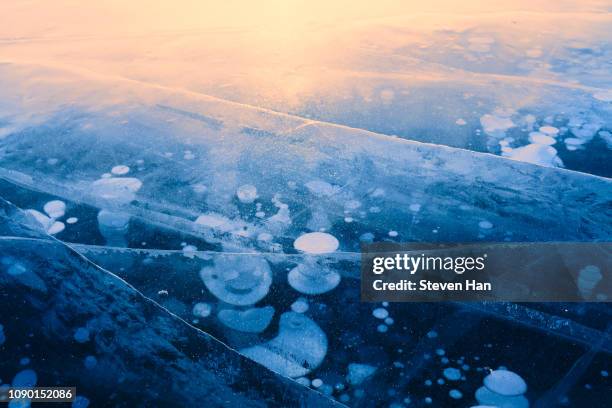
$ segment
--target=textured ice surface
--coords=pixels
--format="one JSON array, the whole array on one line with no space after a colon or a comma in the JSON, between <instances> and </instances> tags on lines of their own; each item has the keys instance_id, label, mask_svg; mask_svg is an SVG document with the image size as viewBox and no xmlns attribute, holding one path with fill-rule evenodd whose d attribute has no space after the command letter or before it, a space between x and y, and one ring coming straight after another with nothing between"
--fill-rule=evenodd
<instances>
[{"instance_id":1,"label":"textured ice surface","mask_svg":"<svg viewBox=\"0 0 612 408\"><path fill-rule=\"evenodd\" d=\"M173 342L195 336L184 322L199 327L229 346L283 376L294 377L351 406L391 405L409 398L420 403L429 397L433 404L471 404L490 367L504 365L523 376L530 389L524 401L558 401L563 395L590 406L607 383L573 367L596 367L597 375L609 365L608 309L589 305L446 304L442 305L372 305L358 303L359 247L361 241L444 241L609 240L612 235L612 183L608 179L550 167L546 168L491 155L416 142L246 106L189 92L39 66L13 63L0 66L0 158L1 194L32 215L12 214L13 223L4 231L3 254L18 250L43 256L39 233L33 241L13 241L27 225L65 225L55 236L72 244L77 252L121 277L145 296L136 303L164 307L143 317L134 312L143 335L129 331L120 343L130 345L130 334L142 340L133 345L135 371L166 364L168 354L189 374L156 372L153 382L177 377L189 384L203 372L198 364L219 365L217 347L193 364L188 362L196 346L177 352ZM447 105L460 107L466 92L481 90L477 112L452 112L452 129L478 127L484 115L483 142L518 150L531 132L541 133L529 145L549 146L546 137L566 141L569 134L585 144L595 141L606 122L607 105L594 104L593 109L559 121L532 112L501 109L495 101L512 94L518 100L537 91L545 112L557 111L559 99L581 107L591 103L590 89L549 86L523 87L508 79L471 83ZM90 294L91 314L62 294L70 309L63 321L45 307L31 313L38 327L49 327L53 346L98 347L79 354L74 366L77 379L88 356L95 356L98 366L108 364L113 342L98 329L124 325L124 302L113 307L117 317L104 310L105 291ZM10 255L3 263L4 278L33 292L52 294L64 286L47 270L41 278L33 260ZM464 47L479 55L495 49L500 40L491 35L466 33ZM346 378L352 363L375 368L359 385ZM3 316L5 344L27 336L14 331ZM58 200L65 203L64 214L45 212L45 204ZM465 379L456 383L443 374L448 367L458 368ZM597 275L587 271L580 282L582 290L589 291ZM572 394L584 379L594 383L591 394ZM388 89L378 95L386 101L399 100L401 92ZM256 370L240 386L263 382ZM491 99L482 97L484 88L500 93ZM9 374L0 378L9 378L19 371L14 361ZM265 377L273 374L248 362ZM313 234L326 239L298 241ZM40 363L35 372L53 369ZM74 336L83 328L90 336ZM599 364L590 354L603 355ZM219 345L211 337L205 343ZM455 123L460 116L467 124Z\"/></svg>"}]
</instances>

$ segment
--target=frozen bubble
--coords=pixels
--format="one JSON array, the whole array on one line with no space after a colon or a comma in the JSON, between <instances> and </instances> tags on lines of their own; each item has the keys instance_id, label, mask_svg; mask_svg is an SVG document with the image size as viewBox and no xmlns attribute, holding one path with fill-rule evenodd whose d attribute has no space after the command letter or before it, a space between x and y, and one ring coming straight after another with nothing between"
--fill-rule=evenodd
<instances>
[{"instance_id":1,"label":"frozen bubble","mask_svg":"<svg viewBox=\"0 0 612 408\"><path fill-rule=\"evenodd\" d=\"M191 259L193 259L194 258L197 251L197 247L193 245L187 245L182 248L183 255Z\"/></svg>"},{"instance_id":2,"label":"frozen bubble","mask_svg":"<svg viewBox=\"0 0 612 408\"><path fill-rule=\"evenodd\" d=\"M523 395L509 396L505 396L492 391L485 386L478 388L475 394L475 397L479 404L487 406L491 406L503 408L529 408L529 402Z\"/></svg>"},{"instance_id":3,"label":"frozen bubble","mask_svg":"<svg viewBox=\"0 0 612 408\"><path fill-rule=\"evenodd\" d=\"M539 132L549 136L555 136L559 133L559 129L555 127L551 126L543 126L539 128Z\"/></svg>"},{"instance_id":4,"label":"frozen bubble","mask_svg":"<svg viewBox=\"0 0 612 408\"><path fill-rule=\"evenodd\" d=\"M504 154L504 156L513 160L536 164L548 167L562 167L563 163L559 157L556 149L549 145L537 144L530 144L514 149L510 152Z\"/></svg>"},{"instance_id":5,"label":"frozen bubble","mask_svg":"<svg viewBox=\"0 0 612 408\"><path fill-rule=\"evenodd\" d=\"M377 326L377 331L381 333L384 333L388 331L388 326L387 326L383 324Z\"/></svg>"},{"instance_id":6,"label":"frozen bubble","mask_svg":"<svg viewBox=\"0 0 612 408\"><path fill-rule=\"evenodd\" d=\"M97 216L98 224L100 232L106 241L106 244L110 246L123 247L127 245L126 235L127 233L130 219L130 215L126 213L117 212L105 210L101 210Z\"/></svg>"},{"instance_id":7,"label":"frozen bubble","mask_svg":"<svg viewBox=\"0 0 612 408\"><path fill-rule=\"evenodd\" d=\"M394 319L390 317L388 317L384 320L385 324L389 325L393 325L394 323Z\"/></svg>"},{"instance_id":8,"label":"frozen bubble","mask_svg":"<svg viewBox=\"0 0 612 408\"><path fill-rule=\"evenodd\" d=\"M87 369L91 369L95 368L97 364L97 358L91 355L89 355L85 357L84 361L84 365Z\"/></svg>"},{"instance_id":9,"label":"frozen bubble","mask_svg":"<svg viewBox=\"0 0 612 408\"><path fill-rule=\"evenodd\" d=\"M393 230L392 230L388 232L388 235L391 237L396 237L398 236L398 232Z\"/></svg>"},{"instance_id":10,"label":"frozen bubble","mask_svg":"<svg viewBox=\"0 0 612 408\"><path fill-rule=\"evenodd\" d=\"M345 203L344 208L349 211L358 209L362 204L359 201L355 200L350 200Z\"/></svg>"},{"instance_id":11,"label":"frozen bubble","mask_svg":"<svg viewBox=\"0 0 612 408\"><path fill-rule=\"evenodd\" d=\"M538 132L532 132L529 136L529 140L530 142L536 144L549 145L553 145L557 142L556 141L555 139L551 137Z\"/></svg>"},{"instance_id":12,"label":"frozen bubble","mask_svg":"<svg viewBox=\"0 0 612 408\"><path fill-rule=\"evenodd\" d=\"M444 356L445 354L445 350L443 349L436 349L436 354L439 356Z\"/></svg>"},{"instance_id":13,"label":"frozen bubble","mask_svg":"<svg viewBox=\"0 0 612 408\"><path fill-rule=\"evenodd\" d=\"M240 221L234 221L220 214L214 213L209 213L198 216L194 223L213 229L216 229L225 232L240 230L243 225Z\"/></svg>"},{"instance_id":14,"label":"frozen bubble","mask_svg":"<svg viewBox=\"0 0 612 408\"><path fill-rule=\"evenodd\" d=\"M348 373L346 377L347 381L352 385L358 385L362 383L366 379L371 376L376 372L377 368L373 366L364 364L354 363L348 364Z\"/></svg>"},{"instance_id":15,"label":"frozen bubble","mask_svg":"<svg viewBox=\"0 0 612 408\"><path fill-rule=\"evenodd\" d=\"M58 218L62 217L65 213L66 208L66 204L62 201L58 200L53 200L48 202L44 205L43 210L47 213L49 217L54 218Z\"/></svg>"},{"instance_id":16,"label":"frozen bubble","mask_svg":"<svg viewBox=\"0 0 612 408\"><path fill-rule=\"evenodd\" d=\"M461 379L462 374L460 370L456 368L450 367L448 367L443 370L443 374L446 379L453 381L457 381Z\"/></svg>"},{"instance_id":17,"label":"frozen bubble","mask_svg":"<svg viewBox=\"0 0 612 408\"><path fill-rule=\"evenodd\" d=\"M425 401L426 404L431 404L433 401L431 397L426 397L424 401Z\"/></svg>"},{"instance_id":18,"label":"frozen bubble","mask_svg":"<svg viewBox=\"0 0 612 408\"><path fill-rule=\"evenodd\" d=\"M373 310L372 315L377 318L380 319L384 319L388 317L389 315L387 309L383 308L377 308Z\"/></svg>"},{"instance_id":19,"label":"frozen bubble","mask_svg":"<svg viewBox=\"0 0 612 408\"><path fill-rule=\"evenodd\" d=\"M237 190L236 195L240 202L247 204L252 203L258 198L257 189L254 185L246 184L241 186Z\"/></svg>"},{"instance_id":20,"label":"frozen bubble","mask_svg":"<svg viewBox=\"0 0 612 408\"><path fill-rule=\"evenodd\" d=\"M20 275L26 272L27 272L27 268L22 263L18 262L13 262L7 270L7 274L14 276Z\"/></svg>"},{"instance_id":21,"label":"frozen bubble","mask_svg":"<svg viewBox=\"0 0 612 408\"><path fill-rule=\"evenodd\" d=\"M339 241L332 235L324 232L313 232L304 234L297 238L294 242L294 248L298 250L306 253L319 254L332 252L336 251L339 245Z\"/></svg>"},{"instance_id":22,"label":"frozen bubble","mask_svg":"<svg viewBox=\"0 0 612 408\"><path fill-rule=\"evenodd\" d=\"M209 303L200 302L195 304L192 310L192 314L197 317L204 318L210 316L210 315L212 311L212 307Z\"/></svg>"},{"instance_id":23,"label":"frozen bubble","mask_svg":"<svg viewBox=\"0 0 612 408\"><path fill-rule=\"evenodd\" d=\"M258 241L265 242L271 242L273 239L274 238L272 234L264 232L258 234L257 239Z\"/></svg>"},{"instance_id":24,"label":"frozen bubble","mask_svg":"<svg viewBox=\"0 0 612 408\"><path fill-rule=\"evenodd\" d=\"M435 331L430 331L427 333L427 337L431 339L434 338L436 338L438 335L439 334Z\"/></svg>"},{"instance_id":25,"label":"frozen bubble","mask_svg":"<svg viewBox=\"0 0 612 408\"><path fill-rule=\"evenodd\" d=\"M495 370L485 377L483 382L485 387L495 393L505 396L515 396L524 394L527 390L527 383L517 374L508 370Z\"/></svg>"},{"instance_id":26,"label":"frozen bubble","mask_svg":"<svg viewBox=\"0 0 612 408\"><path fill-rule=\"evenodd\" d=\"M588 265L581 269L578 274L577 285L580 292L584 297L589 297L592 293L592 292L602 279L603 275L598 267L594 265Z\"/></svg>"},{"instance_id":27,"label":"frozen bubble","mask_svg":"<svg viewBox=\"0 0 612 408\"><path fill-rule=\"evenodd\" d=\"M508 117L486 114L480 118L481 125L486 133L491 136L497 137L501 137L505 136L505 132L509 129L515 126L514 122Z\"/></svg>"},{"instance_id":28,"label":"frozen bubble","mask_svg":"<svg viewBox=\"0 0 612 408\"><path fill-rule=\"evenodd\" d=\"M313 295L325 293L330 291L337 287L341 279L340 274L334 270L311 260L305 260L304 263L297 266L290 271L287 276L288 282L294 289L304 294Z\"/></svg>"},{"instance_id":29,"label":"frozen bubble","mask_svg":"<svg viewBox=\"0 0 612 408\"><path fill-rule=\"evenodd\" d=\"M52 220L44 214L36 210L32 209L28 209L24 211L32 216L45 230L52 224Z\"/></svg>"},{"instance_id":30,"label":"frozen bubble","mask_svg":"<svg viewBox=\"0 0 612 408\"><path fill-rule=\"evenodd\" d=\"M47 234L53 235L57 234L61 232L65 229L65 225L63 222L59 221L55 221L47 230Z\"/></svg>"},{"instance_id":31,"label":"frozen bubble","mask_svg":"<svg viewBox=\"0 0 612 408\"><path fill-rule=\"evenodd\" d=\"M451 389L449 392L449 396L454 399L460 399L464 396L463 395L460 390L455 389Z\"/></svg>"},{"instance_id":32,"label":"frozen bubble","mask_svg":"<svg viewBox=\"0 0 612 408\"><path fill-rule=\"evenodd\" d=\"M127 174L130 170L130 168L128 166L124 165L116 165L118 166L114 166L111 170L111 173L115 175L123 175Z\"/></svg>"},{"instance_id":33,"label":"frozen bubble","mask_svg":"<svg viewBox=\"0 0 612 408\"><path fill-rule=\"evenodd\" d=\"M409 206L410 211L415 212L421 211L420 210L421 208L421 204L415 203L414 203Z\"/></svg>"},{"instance_id":34,"label":"frozen bubble","mask_svg":"<svg viewBox=\"0 0 612 408\"><path fill-rule=\"evenodd\" d=\"M287 312L281 316L278 336L266 343L243 349L239 352L247 357L282 375L293 378L304 376L321 364L327 352L328 341L325 334L316 323L302 314Z\"/></svg>"},{"instance_id":35,"label":"frozen bubble","mask_svg":"<svg viewBox=\"0 0 612 408\"><path fill-rule=\"evenodd\" d=\"M367 232L363 234L359 237L359 241L368 243L373 242L375 237L374 234Z\"/></svg>"},{"instance_id":36,"label":"frozen bubble","mask_svg":"<svg viewBox=\"0 0 612 408\"><path fill-rule=\"evenodd\" d=\"M315 195L320 197L329 196L333 195L337 190L337 188L326 182L321 180L314 180L306 183L305 185L310 192Z\"/></svg>"},{"instance_id":37,"label":"frozen bubble","mask_svg":"<svg viewBox=\"0 0 612 408\"><path fill-rule=\"evenodd\" d=\"M70 218L66 219L66 223L69 224L74 224L78 222L78 218L76 217L68 217Z\"/></svg>"},{"instance_id":38,"label":"frozen bubble","mask_svg":"<svg viewBox=\"0 0 612 408\"><path fill-rule=\"evenodd\" d=\"M77 395L72 403L72 408L86 408L88 407L90 403L89 399L81 395Z\"/></svg>"},{"instance_id":39,"label":"frozen bubble","mask_svg":"<svg viewBox=\"0 0 612 408\"><path fill-rule=\"evenodd\" d=\"M464 119L460 118L456 120L455 123L460 126L466 125L467 123Z\"/></svg>"},{"instance_id":40,"label":"frozen bubble","mask_svg":"<svg viewBox=\"0 0 612 408\"><path fill-rule=\"evenodd\" d=\"M34 387L37 382L37 375L35 371L31 369L26 369L21 371L16 374L12 381L12 387L19 388L27 388Z\"/></svg>"},{"instance_id":41,"label":"frozen bubble","mask_svg":"<svg viewBox=\"0 0 612 408\"><path fill-rule=\"evenodd\" d=\"M322 386L323 385L323 381L322 380L317 378L312 380L312 385L314 388L318 388Z\"/></svg>"},{"instance_id":42,"label":"frozen bubble","mask_svg":"<svg viewBox=\"0 0 612 408\"><path fill-rule=\"evenodd\" d=\"M297 313L304 313L309 310L309 305L307 300L303 298L299 298L293 303L292 303L291 307L292 311L296 312Z\"/></svg>"},{"instance_id":43,"label":"frozen bubble","mask_svg":"<svg viewBox=\"0 0 612 408\"><path fill-rule=\"evenodd\" d=\"M74 335L74 339L79 343L84 343L88 341L89 341L89 330L83 327L79 327L75 332Z\"/></svg>"},{"instance_id":44,"label":"frozen bubble","mask_svg":"<svg viewBox=\"0 0 612 408\"><path fill-rule=\"evenodd\" d=\"M493 224L490 221L484 220L478 223L479 228L484 229L489 229L493 228Z\"/></svg>"},{"instance_id":45,"label":"frozen bubble","mask_svg":"<svg viewBox=\"0 0 612 408\"><path fill-rule=\"evenodd\" d=\"M264 331L271 322L275 311L272 305L260 308L253 308L243 311L228 309L224 309L219 312L217 318L226 326L234 330L252 333L260 333Z\"/></svg>"},{"instance_id":46,"label":"frozen bubble","mask_svg":"<svg viewBox=\"0 0 612 408\"><path fill-rule=\"evenodd\" d=\"M603 369L600 373L601 376L604 377L608 377L609 375L608 371L604 370Z\"/></svg>"},{"instance_id":47,"label":"frozen bubble","mask_svg":"<svg viewBox=\"0 0 612 408\"><path fill-rule=\"evenodd\" d=\"M142 183L139 179L130 177L118 177L116 178L102 178L97 180L92 183L92 193L104 199L114 201L118 203L128 203L134 200L136 192L142 187Z\"/></svg>"},{"instance_id":48,"label":"frozen bubble","mask_svg":"<svg viewBox=\"0 0 612 408\"><path fill-rule=\"evenodd\" d=\"M268 294L270 286L272 282L272 274L269 265L266 260L255 257L246 258L242 257L222 256L215 260L215 265L211 267L205 267L200 271L200 275L209 291L219 299L229 304L242 306L251 305L262 299Z\"/></svg>"}]
</instances>

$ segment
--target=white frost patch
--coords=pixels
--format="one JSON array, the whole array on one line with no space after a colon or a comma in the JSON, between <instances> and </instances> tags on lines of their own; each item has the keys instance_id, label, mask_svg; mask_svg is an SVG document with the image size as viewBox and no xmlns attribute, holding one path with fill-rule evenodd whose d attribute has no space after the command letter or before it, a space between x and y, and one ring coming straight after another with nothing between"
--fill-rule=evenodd
<instances>
[{"instance_id":1,"label":"white frost patch","mask_svg":"<svg viewBox=\"0 0 612 408\"><path fill-rule=\"evenodd\" d=\"M75 332L73 338L79 343L84 343L90 340L90 334L89 330L83 327L79 327Z\"/></svg>"},{"instance_id":2,"label":"white frost patch","mask_svg":"<svg viewBox=\"0 0 612 408\"><path fill-rule=\"evenodd\" d=\"M111 170L111 173L115 175L123 175L127 174L130 170L130 168L128 166L124 165L116 165L118 166L114 166Z\"/></svg>"},{"instance_id":3,"label":"white frost patch","mask_svg":"<svg viewBox=\"0 0 612 408\"><path fill-rule=\"evenodd\" d=\"M241 186L237 190L236 195L240 202L247 204L253 203L258 197L257 193L257 189L254 185L246 184Z\"/></svg>"},{"instance_id":4,"label":"white frost patch","mask_svg":"<svg viewBox=\"0 0 612 408\"><path fill-rule=\"evenodd\" d=\"M336 251L339 246L339 241L331 234L320 232L305 233L294 241L294 248L299 251L307 253L316 254L328 253Z\"/></svg>"},{"instance_id":5,"label":"white frost patch","mask_svg":"<svg viewBox=\"0 0 612 408\"><path fill-rule=\"evenodd\" d=\"M65 213L66 205L63 201L59 200L53 200L48 202L44 205L43 210L52 218L58 218L62 217Z\"/></svg>"}]
</instances>

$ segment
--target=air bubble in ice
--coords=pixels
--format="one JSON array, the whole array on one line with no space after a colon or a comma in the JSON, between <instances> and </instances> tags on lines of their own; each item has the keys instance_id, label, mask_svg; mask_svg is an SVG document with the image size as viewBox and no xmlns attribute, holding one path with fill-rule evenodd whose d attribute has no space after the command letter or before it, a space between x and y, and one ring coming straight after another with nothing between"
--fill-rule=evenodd
<instances>
[{"instance_id":1,"label":"air bubble in ice","mask_svg":"<svg viewBox=\"0 0 612 408\"><path fill-rule=\"evenodd\" d=\"M310 192L315 195L320 197L329 196L335 194L336 188L330 184L324 181L320 180L314 180L306 183L305 185Z\"/></svg>"},{"instance_id":2,"label":"air bubble in ice","mask_svg":"<svg viewBox=\"0 0 612 408\"><path fill-rule=\"evenodd\" d=\"M257 189L254 185L246 184L241 186L237 190L236 195L240 202L248 204L254 202L258 198L257 193Z\"/></svg>"},{"instance_id":3,"label":"air bubble in ice","mask_svg":"<svg viewBox=\"0 0 612 408\"><path fill-rule=\"evenodd\" d=\"M287 312L280 317L279 332L275 338L266 343L243 349L239 352L247 357L282 375L293 378L304 376L321 364L327 352L328 341L325 334L316 323L302 314Z\"/></svg>"},{"instance_id":4,"label":"air bubble in ice","mask_svg":"<svg viewBox=\"0 0 612 408\"><path fill-rule=\"evenodd\" d=\"M297 313L304 313L308 311L309 307L308 301L307 300L303 298L298 298L291 306L292 311L296 312Z\"/></svg>"},{"instance_id":5,"label":"air bubble in ice","mask_svg":"<svg viewBox=\"0 0 612 408\"><path fill-rule=\"evenodd\" d=\"M123 175L127 174L130 170L130 168L128 166L124 165L116 165L118 166L114 166L111 170L111 173L115 175Z\"/></svg>"},{"instance_id":6,"label":"air bubble in ice","mask_svg":"<svg viewBox=\"0 0 612 408\"><path fill-rule=\"evenodd\" d=\"M35 386L37 382L37 375L35 371L31 369L26 369L21 371L16 374L12 381L12 386L15 388L30 388Z\"/></svg>"},{"instance_id":7,"label":"air bubble in ice","mask_svg":"<svg viewBox=\"0 0 612 408\"><path fill-rule=\"evenodd\" d=\"M489 229L493 228L493 224L490 221L484 220L478 223L479 228L484 229Z\"/></svg>"},{"instance_id":8,"label":"air bubble in ice","mask_svg":"<svg viewBox=\"0 0 612 408\"><path fill-rule=\"evenodd\" d=\"M212 308L210 304L202 302L200 302L195 304L192 310L192 314L195 316L202 318L208 317L211 313L212 312Z\"/></svg>"},{"instance_id":9,"label":"air bubble in ice","mask_svg":"<svg viewBox=\"0 0 612 408\"><path fill-rule=\"evenodd\" d=\"M53 235L57 234L61 232L65 229L65 225L64 223L59 221L55 221L47 230L47 234Z\"/></svg>"},{"instance_id":10,"label":"air bubble in ice","mask_svg":"<svg viewBox=\"0 0 612 408\"><path fill-rule=\"evenodd\" d=\"M53 200L48 202L44 205L43 210L47 213L49 217L54 218L58 218L62 217L65 213L66 208L66 204L62 201L58 200Z\"/></svg>"},{"instance_id":11,"label":"air bubble in ice","mask_svg":"<svg viewBox=\"0 0 612 408\"><path fill-rule=\"evenodd\" d=\"M529 401L523 395L511 396L505 396L492 391L485 386L478 388L475 394L475 397L479 404L487 406L491 406L507 408L529 408Z\"/></svg>"},{"instance_id":12,"label":"air bubble in ice","mask_svg":"<svg viewBox=\"0 0 612 408\"><path fill-rule=\"evenodd\" d=\"M319 254L333 252L338 248L339 242L333 235L321 232L314 232L303 234L294 241L294 248L302 252L313 254Z\"/></svg>"},{"instance_id":13,"label":"air bubble in ice","mask_svg":"<svg viewBox=\"0 0 612 408\"><path fill-rule=\"evenodd\" d=\"M372 315L378 319L383 319L387 318L389 314L386 308L377 308L373 310Z\"/></svg>"},{"instance_id":14,"label":"air bubble in ice","mask_svg":"<svg viewBox=\"0 0 612 408\"><path fill-rule=\"evenodd\" d=\"M288 282L293 288L303 294L314 295L325 293L330 291L337 287L341 279L340 274L327 266L313 260L306 258L303 263L297 266L290 271L287 276Z\"/></svg>"},{"instance_id":15,"label":"air bubble in ice","mask_svg":"<svg viewBox=\"0 0 612 408\"><path fill-rule=\"evenodd\" d=\"M244 311L229 309L220 310L217 316L224 325L234 330L243 332L256 333L263 332L271 322L275 311L272 305L260 308L251 308Z\"/></svg>"},{"instance_id":16,"label":"air bubble in ice","mask_svg":"<svg viewBox=\"0 0 612 408\"><path fill-rule=\"evenodd\" d=\"M462 374L460 370L456 368L450 367L448 367L443 370L443 374L445 378L451 381L457 381L461 379Z\"/></svg>"},{"instance_id":17,"label":"air bubble in ice","mask_svg":"<svg viewBox=\"0 0 612 408\"><path fill-rule=\"evenodd\" d=\"M527 384L520 375L508 370L495 370L485 377L484 382L485 387L486 387L493 392L505 396L514 396L524 394L527 390Z\"/></svg>"},{"instance_id":18,"label":"air bubble in ice","mask_svg":"<svg viewBox=\"0 0 612 408\"><path fill-rule=\"evenodd\" d=\"M369 377L373 375L377 370L377 368L371 365L355 363L348 364L348 373L346 377L347 381L352 385L359 385Z\"/></svg>"},{"instance_id":19,"label":"air bubble in ice","mask_svg":"<svg viewBox=\"0 0 612 408\"><path fill-rule=\"evenodd\" d=\"M83 327L79 327L75 332L73 337L77 342L82 343L89 341L89 330Z\"/></svg>"},{"instance_id":20,"label":"air bubble in ice","mask_svg":"<svg viewBox=\"0 0 612 408\"><path fill-rule=\"evenodd\" d=\"M105 239L108 246L124 247L127 246L126 234L128 230L130 215L126 213L105 210L103 209L98 213L97 217L99 230L101 234Z\"/></svg>"},{"instance_id":21,"label":"air bubble in ice","mask_svg":"<svg viewBox=\"0 0 612 408\"><path fill-rule=\"evenodd\" d=\"M78 218L76 217L68 217L70 218L66 219L66 223L69 224L76 224L74 223L78 222Z\"/></svg>"},{"instance_id":22,"label":"air bubble in ice","mask_svg":"<svg viewBox=\"0 0 612 408\"><path fill-rule=\"evenodd\" d=\"M210 267L205 267L201 270L200 275L208 289L214 295L219 299L230 304L244 306L251 305L262 299L268 294L270 286L272 282L272 274L269 265L266 260L255 257L245 259L241 257L228 257L222 256L215 260L214 266Z\"/></svg>"},{"instance_id":23,"label":"air bubble in ice","mask_svg":"<svg viewBox=\"0 0 612 408\"><path fill-rule=\"evenodd\" d=\"M136 192L142 187L142 183L139 179L130 177L117 177L115 178L102 178L93 182L91 187L93 194L102 198L113 201L120 204L126 204L134 200Z\"/></svg>"}]
</instances>

